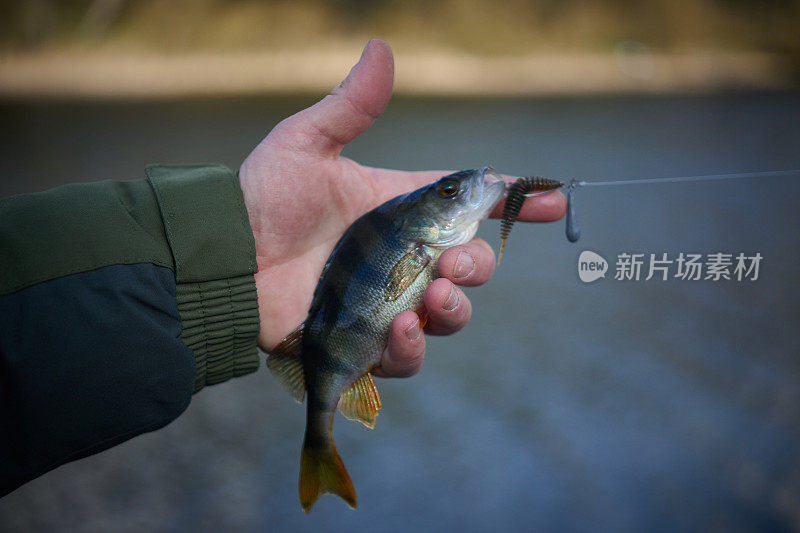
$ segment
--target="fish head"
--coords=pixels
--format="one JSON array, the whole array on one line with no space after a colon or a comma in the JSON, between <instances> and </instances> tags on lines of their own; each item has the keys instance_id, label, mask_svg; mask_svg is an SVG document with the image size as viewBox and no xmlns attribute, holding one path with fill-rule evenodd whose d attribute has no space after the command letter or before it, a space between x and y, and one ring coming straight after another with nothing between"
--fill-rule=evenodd
<instances>
[{"instance_id":1,"label":"fish head","mask_svg":"<svg viewBox=\"0 0 800 533\"><path fill-rule=\"evenodd\" d=\"M438 180L407 195L400 204L402 214L398 219L400 233L407 239L435 247L449 247L466 242L474 236L481 221L485 220L503 196L506 188L505 183L500 175L488 166L479 169L463 170L443 177Z\"/></svg>"}]
</instances>

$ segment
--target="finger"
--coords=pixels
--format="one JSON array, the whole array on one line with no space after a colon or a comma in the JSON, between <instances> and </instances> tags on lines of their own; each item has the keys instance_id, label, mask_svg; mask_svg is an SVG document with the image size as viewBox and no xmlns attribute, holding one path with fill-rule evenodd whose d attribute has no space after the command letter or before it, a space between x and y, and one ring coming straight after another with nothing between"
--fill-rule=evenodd
<instances>
[{"instance_id":1,"label":"finger","mask_svg":"<svg viewBox=\"0 0 800 533\"><path fill-rule=\"evenodd\" d=\"M425 350L425 340L417 314L411 311L405 311L396 316L391 325L388 345L382 356L380 364L371 370L374 375L380 377L408 377L417 373L422 366Z\"/></svg>"},{"instance_id":2,"label":"finger","mask_svg":"<svg viewBox=\"0 0 800 533\"><path fill-rule=\"evenodd\" d=\"M426 290L424 294L424 304L429 316L428 323L425 328L426 332L436 335L448 335L460 330L466 325L471 315L471 304L461 289L445 278L440 278L433 281Z\"/></svg>"},{"instance_id":3,"label":"finger","mask_svg":"<svg viewBox=\"0 0 800 533\"><path fill-rule=\"evenodd\" d=\"M297 141L296 147L325 156L337 156L344 146L369 128L385 109L391 96L393 81L393 56L388 43L375 38L367 43L358 62L351 70L347 77L326 97L314 105L290 117L281 123L277 129L282 134Z\"/></svg>"},{"instance_id":4,"label":"finger","mask_svg":"<svg viewBox=\"0 0 800 533\"><path fill-rule=\"evenodd\" d=\"M495 255L490 245L482 239L476 238L466 244L447 249L440 257L438 261L438 268L440 275L459 285L468 286L474 286L484 284L491 276L495 267Z\"/></svg>"}]
</instances>

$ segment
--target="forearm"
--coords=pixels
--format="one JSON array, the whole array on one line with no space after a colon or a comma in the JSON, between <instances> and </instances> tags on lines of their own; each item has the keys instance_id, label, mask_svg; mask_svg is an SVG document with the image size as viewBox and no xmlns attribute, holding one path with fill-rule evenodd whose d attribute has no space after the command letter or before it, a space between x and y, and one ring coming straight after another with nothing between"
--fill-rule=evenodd
<instances>
[{"instance_id":1,"label":"forearm","mask_svg":"<svg viewBox=\"0 0 800 533\"><path fill-rule=\"evenodd\" d=\"M150 167L147 181L71 185L43 193L0 200L0 460L0 495L63 463L106 449L138 434L164 426L186 409L193 391L253 371L259 366L255 343L259 323L253 275L256 268L251 233L235 176L222 166L170 168Z\"/></svg>"}]
</instances>

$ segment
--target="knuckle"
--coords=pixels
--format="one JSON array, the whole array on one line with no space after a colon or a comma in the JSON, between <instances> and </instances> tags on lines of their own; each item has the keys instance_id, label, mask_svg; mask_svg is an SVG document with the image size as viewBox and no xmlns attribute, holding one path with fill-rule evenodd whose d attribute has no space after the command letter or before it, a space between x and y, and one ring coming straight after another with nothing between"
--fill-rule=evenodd
<instances>
[{"instance_id":1,"label":"knuckle","mask_svg":"<svg viewBox=\"0 0 800 533\"><path fill-rule=\"evenodd\" d=\"M391 357L391 362L389 366L390 374L395 377L409 377L415 375L421 367L424 356L424 350L420 352L413 352L402 355L397 354Z\"/></svg>"}]
</instances>

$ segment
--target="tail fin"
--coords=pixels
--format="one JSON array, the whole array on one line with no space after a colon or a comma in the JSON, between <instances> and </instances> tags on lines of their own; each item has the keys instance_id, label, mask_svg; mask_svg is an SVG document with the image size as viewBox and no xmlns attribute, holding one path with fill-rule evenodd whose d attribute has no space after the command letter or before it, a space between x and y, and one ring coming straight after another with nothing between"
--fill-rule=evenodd
<instances>
[{"instance_id":1,"label":"tail fin","mask_svg":"<svg viewBox=\"0 0 800 533\"><path fill-rule=\"evenodd\" d=\"M308 513L321 494L330 493L338 495L352 508L356 508L356 497L355 490L350 477L332 441L330 447L321 450L309 448L305 443L302 450L299 489L300 500L304 512Z\"/></svg>"}]
</instances>

